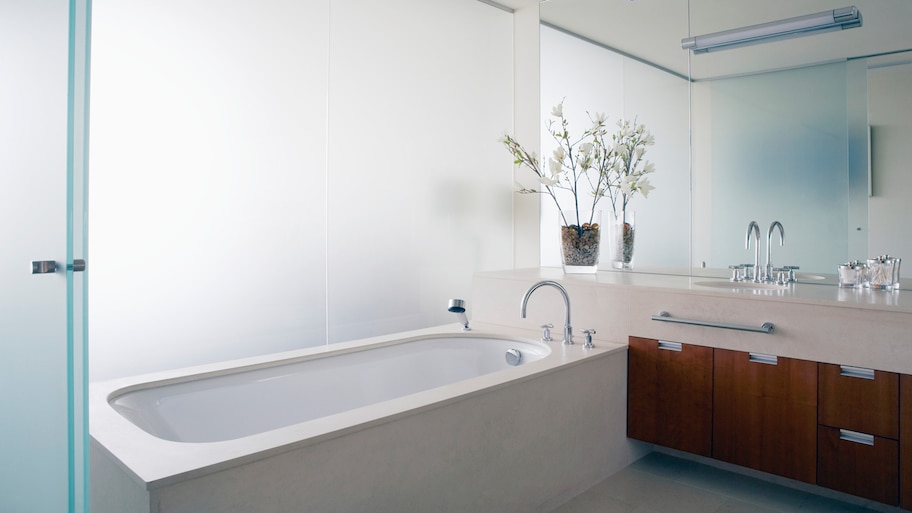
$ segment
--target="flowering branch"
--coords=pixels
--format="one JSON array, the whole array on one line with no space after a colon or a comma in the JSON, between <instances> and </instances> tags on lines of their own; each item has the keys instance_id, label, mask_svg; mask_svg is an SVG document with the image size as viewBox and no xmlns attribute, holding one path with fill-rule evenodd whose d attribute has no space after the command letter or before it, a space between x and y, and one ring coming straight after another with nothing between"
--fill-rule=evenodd
<instances>
[{"instance_id":1,"label":"flowering branch","mask_svg":"<svg viewBox=\"0 0 912 513\"><path fill-rule=\"evenodd\" d=\"M569 123L563 114L563 101L552 109L547 129L558 146L548 159L547 173L542 169L537 155L528 152L510 135L503 136L500 141L514 157L514 163L531 169L536 175L541 186L541 190L528 189L521 186L516 187L518 193L547 193L553 200L563 216L563 211L555 191L561 189L570 191L573 196L573 210L580 212L581 181L585 179L592 197L590 209L594 212L600 199L607 196L611 202L613 213L625 215L628 202L638 191L645 198L654 187L650 184L647 175L655 171L654 164L643 159L647 147L654 144L654 136L642 125L619 119L617 125L619 130L609 136L606 126L607 117L602 113L589 114L592 125L577 139L571 139L568 127ZM577 226L583 226L577 218Z\"/></svg>"}]
</instances>

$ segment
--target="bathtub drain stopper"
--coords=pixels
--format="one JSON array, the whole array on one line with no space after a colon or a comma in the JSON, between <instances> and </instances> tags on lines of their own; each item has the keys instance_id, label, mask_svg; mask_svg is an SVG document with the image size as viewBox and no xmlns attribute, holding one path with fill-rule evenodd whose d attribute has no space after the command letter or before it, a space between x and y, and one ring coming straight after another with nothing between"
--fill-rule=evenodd
<instances>
[{"instance_id":1,"label":"bathtub drain stopper","mask_svg":"<svg viewBox=\"0 0 912 513\"><path fill-rule=\"evenodd\" d=\"M506 351L505 358L507 363L512 366L518 366L522 359L522 354L519 350L515 349L510 349Z\"/></svg>"}]
</instances>

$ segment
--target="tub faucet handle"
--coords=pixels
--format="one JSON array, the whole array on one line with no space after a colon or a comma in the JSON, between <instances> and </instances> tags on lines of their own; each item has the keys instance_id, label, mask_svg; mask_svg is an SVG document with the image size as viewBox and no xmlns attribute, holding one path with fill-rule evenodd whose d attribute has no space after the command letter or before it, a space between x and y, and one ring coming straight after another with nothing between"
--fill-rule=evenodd
<instances>
[{"instance_id":1,"label":"tub faucet handle","mask_svg":"<svg viewBox=\"0 0 912 513\"><path fill-rule=\"evenodd\" d=\"M541 341L548 342L552 341L551 332L550 334L550 329L553 328L553 324L543 324L539 327L543 330L542 334Z\"/></svg>"},{"instance_id":2,"label":"tub faucet handle","mask_svg":"<svg viewBox=\"0 0 912 513\"><path fill-rule=\"evenodd\" d=\"M592 335L597 333L595 329L586 329L581 331L585 336L585 341L584 348L594 348L595 346L592 340Z\"/></svg>"}]
</instances>

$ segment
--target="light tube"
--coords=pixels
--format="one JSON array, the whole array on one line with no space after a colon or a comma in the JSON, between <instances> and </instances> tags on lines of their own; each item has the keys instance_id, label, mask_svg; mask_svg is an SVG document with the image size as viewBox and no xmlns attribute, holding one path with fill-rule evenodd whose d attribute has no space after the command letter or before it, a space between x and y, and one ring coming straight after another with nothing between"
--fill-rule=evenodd
<instances>
[{"instance_id":1,"label":"light tube","mask_svg":"<svg viewBox=\"0 0 912 513\"><path fill-rule=\"evenodd\" d=\"M735 29L682 39L682 48L691 50L697 54L734 48L776 40L780 40L823 32L853 28L862 26L862 14L855 6L850 6L792 18Z\"/></svg>"}]
</instances>

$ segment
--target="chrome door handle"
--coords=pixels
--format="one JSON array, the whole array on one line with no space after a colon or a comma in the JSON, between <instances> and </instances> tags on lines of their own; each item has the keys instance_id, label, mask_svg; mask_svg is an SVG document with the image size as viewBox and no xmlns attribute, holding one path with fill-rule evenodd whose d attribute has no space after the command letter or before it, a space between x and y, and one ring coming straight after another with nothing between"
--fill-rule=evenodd
<instances>
[{"instance_id":1,"label":"chrome door handle","mask_svg":"<svg viewBox=\"0 0 912 513\"><path fill-rule=\"evenodd\" d=\"M57 272L59 267L56 261L51 260L49 261L31 261L31 274L48 274ZM86 261L83 259L74 259L73 263L66 266L66 270L77 272L84 272L87 267Z\"/></svg>"},{"instance_id":2,"label":"chrome door handle","mask_svg":"<svg viewBox=\"0 0 912 513\"><path fill-rule=\"evenodd\" d=\"M42 274L55 273L57 269L57 265L56 261L50 260L52 261L31 261L31 274Z\"/></svg>"}]
</instances>

